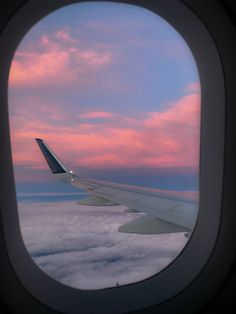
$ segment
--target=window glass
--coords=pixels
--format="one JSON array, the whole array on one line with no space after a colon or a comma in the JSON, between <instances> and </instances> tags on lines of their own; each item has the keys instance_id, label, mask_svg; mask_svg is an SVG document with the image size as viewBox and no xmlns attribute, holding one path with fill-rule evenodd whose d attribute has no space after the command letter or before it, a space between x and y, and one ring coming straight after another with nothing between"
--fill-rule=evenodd
<instances>
[{"instance_id":1,"label":"window glass","mask_svg":"<svg viewBox=\"0 0 236 314\"><path fill-rule=\"evenodd\" d=\"M85 2L64 7L45 17L28 32L20 44L13 59L9 79L9 103L11 138L18 207L21 231L25 245L35 263L50 276L64 284L86 290L114 287L144 280L164 269L175 259L187 243L195 223L198 209L198 197L200 126L200 83L195 61L187 44L176 30L161 17L146 9L132 5L104 2ZM68 174L72 180L68 183L57 180L60 174L51 172L35 138L42 139L62 161L73 173ZM82 181L90 178L104 182L93 181L93 187L82 186ZM51 153L43 145L46 155Z\"/></svg>"}]
</instances>

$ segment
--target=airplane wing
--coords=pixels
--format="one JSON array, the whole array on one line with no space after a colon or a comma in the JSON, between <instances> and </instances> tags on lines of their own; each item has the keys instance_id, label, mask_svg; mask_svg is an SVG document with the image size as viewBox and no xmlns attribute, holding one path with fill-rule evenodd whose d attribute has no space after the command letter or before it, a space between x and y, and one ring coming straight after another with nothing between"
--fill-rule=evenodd
<instances>
[{"instance_id":1,"label":"airplane wing","mask_svg":"<svg viewBox=\"0 0 236 314\"><path fill-rule=\"evenodd\" d=\"M79 202L81 204L93 206L108 206L121 204L127 207L126 212L132 213L139 212L145 215L129 222L119 227L120 232L144 234L157 234L181 232L185 232L189 233L193 230L198 210L198 199L197 194L193 195L188 195L188 193L181 193L173 191L162 190L115 183L95 179L83 178L75 174L70 170L65 165L42 139L37 138L35 139L51 170L54 176L59 180L81 189L85 190L89 193L89 197Z\"/></svg>"}]
</instances>

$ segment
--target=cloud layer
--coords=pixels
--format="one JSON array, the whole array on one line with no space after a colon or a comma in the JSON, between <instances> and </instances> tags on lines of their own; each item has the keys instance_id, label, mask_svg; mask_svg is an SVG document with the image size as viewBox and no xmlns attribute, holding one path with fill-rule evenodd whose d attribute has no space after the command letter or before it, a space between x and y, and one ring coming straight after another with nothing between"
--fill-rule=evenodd
<instances>
[{"instance_id":1,"label":"cloud layer","mask_svg":"<svg viewBox=\"0 0 236 314\"><path fill-rule=\"evenodd\" d=\"M109 51L104 50L100 52L93 49L86 49L81 46L79 40L71 37L68 31L62 29L62 30L50 35L42 35L40 39L25 49L16 52L11 68L10 77L10 86L15 87L34 87L67 86L71 86L75 84L81 88L84 88L90 86L93 78L97 75L97 71L104 71L104 66L111 64L112 56Z\"/></svg>"},{"instance_id":2,"label":"cloud layer","mask_svg":"<svg viewBox=\"0 0 236 314\"><path fill-rule=\"evenodd\" d=\"M186 167L197 168L199 160L200 106L200 89L196 67L189 49L178 33L162 19L150 12L137 7L102 3L87 4L66 7L64 13L60 10L43 20L28 33L17 50L11 68L9 84L9 105L12 147L14 164L19 170L46 169L46 164L34 141L34 137L41 137L48 143L68 166L77 169L85 168L98 169Z\"/></svg>"},{"instance_id":3,"label":"cloud layer","mask_svg":"<svg viewBox=\"0 0 236 314\"><path fill-rule=\"evenodd\" d=\"M80 289L99 289L132 283L148 278L165 268L178 255L185 245L187 240L183 233L166 235L147 235L125 234L117 232L118 227L130 220L137 218L140 214L128 214L123 212L124 206L106 207L93 207L77 205L75 201L67 201L63 202L46 203L34 202L19 202L20 225L24 241L30 254L37 265L50 276L62 283Z\"/></svg>"},{"instance_id":4,"label":"cloud layer","mask_svg":"<svg viewBox=\"0 0 236 314\"><path fill-rule=\"evenodd\" d=\"M34 137L42 137L56 151L64 161L74 168L86 166L91 168L128 167L197 167L199 155L199 140L200 98L198 94L192 94L183 97L167 105L167 109L159 112L145 112L134 117L130 117L112 112L89 110L81 114L68 111L66 106L41 105L37 106L34 99L35 111L19 106L17 114L11 118L12 130L12 139L14 151L14 160L16 165L27 166L38 168L47 167L34 143Z\"/></svg>"}]
</instances>

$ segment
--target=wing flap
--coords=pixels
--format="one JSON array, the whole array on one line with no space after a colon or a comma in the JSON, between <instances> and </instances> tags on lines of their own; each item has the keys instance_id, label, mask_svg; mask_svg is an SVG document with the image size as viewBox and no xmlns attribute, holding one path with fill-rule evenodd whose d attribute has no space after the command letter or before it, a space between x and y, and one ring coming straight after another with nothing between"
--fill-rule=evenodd
<instances>
[{"instance_id":1,"label":"wing flap","mask_svg":"<svg viewBox=\"0 0 236 314\"><path fill-rule=\"evenodd\" d=\"M141 199L138 200L137 203L145 207L151 208L152 209L164 211L167 209L175 207L181 203L177 200L171 200L167 198L163 198L152 196L146 196Z\"/></svg>"},{"instance_id":2,"label":"wing flap","mask_svg":"<svg viewBox=\"0 0 236 314\"><path fill-rule=\"evenodd\" d=\"M132 208L128 208L123 211L126 213L138 213L140 212Z\"/></svg>"},{"instance_id":3,"label":"wing flap","mask_svg":"<svg viewBox=\"0 0 236 314\"><path fill-rule=\"evenodd\" d=\"M146 215L141 217L140 217L119 227L119 232L127 233L146 234L158 234L173 233L184 232L188 232L191 230L190 229L165 221L155 218L151 216Z\"/></svg>"},{"instance_id":4,"label":"wing flap","mask_svg":"<svg viewBox=\"0 0 236 314\"><path fill-rule=\"evenodd\" d=\"M86 198L79 201L78 200L78 204L82 205L95 206L114 206L119 204L117 203L115 203L106 199L100 197L96 197L93 196Z\"/></svg>"}]
</instances>

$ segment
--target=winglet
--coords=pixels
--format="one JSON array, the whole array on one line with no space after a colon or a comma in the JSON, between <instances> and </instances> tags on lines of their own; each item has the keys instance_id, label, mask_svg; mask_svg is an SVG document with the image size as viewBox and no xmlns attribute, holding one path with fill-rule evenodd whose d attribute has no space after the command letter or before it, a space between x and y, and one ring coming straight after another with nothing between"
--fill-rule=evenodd
<instances>
[{"instance_id":1,"label":"winglet","mask_svg":"<svg viewBox=\"0 0 236 314\"><path fill-rule=\"evenodd\" d=\"M36 141L39 147L47 162L49 167L51 170L53 174L64 173L66 173L70 171L60 160L55 154L43 140L39 138L35 138Z\"/></svg>"}]
</instances>

